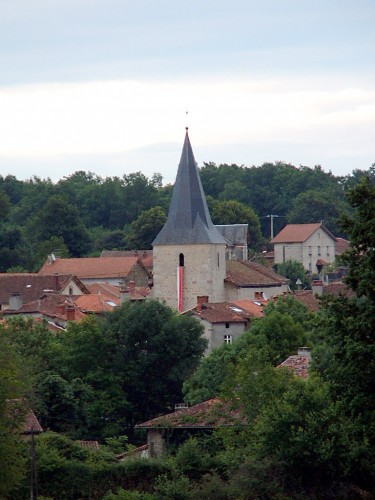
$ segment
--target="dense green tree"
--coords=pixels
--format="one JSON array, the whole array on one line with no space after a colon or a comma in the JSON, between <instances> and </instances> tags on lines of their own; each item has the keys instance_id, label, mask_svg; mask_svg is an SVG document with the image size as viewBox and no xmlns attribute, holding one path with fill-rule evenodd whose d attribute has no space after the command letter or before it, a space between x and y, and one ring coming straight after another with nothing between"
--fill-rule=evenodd
<instances>
[{"instance_id":1,"label":"dense green tree","mask_svg":"<svg viewBox=\"0 0 375 500\"><path fill-rule=\"evenodd\" d=\"M292 207L288 213L288 223L310 223L323 222L326 227L336 236L345 236L340 227L339 218L341 214L350 208L344 198L344 193L339 191L337 188L333 191L316 189L305 191L299 194L293 201Z\"/></svg>"},{"instance_id":2,"label":"dense green tree","mask_svg":"<svg viewBox=\"0 0 375 500\"><path fill-rule=\"evenodd\" d=\"M132 410L129 423L136 423L151 417L168 409L172 409L175 403L180 402L182 398L182 383L193 371L198 364L206 346L206 342L202 336L202 328L198 321L188 316L181 316L168 307L156 301L149 301L139 304L125 304L106 317L103 331L115 341L116 350L113 355L111 370L117 375L122 377L122 387L128 401L132 406Z\"/></svg>"},{"instance_id":3,"label":"dense green tree","mask_svg":"<svg viewBox=\"0 0 375 500\"><path fill-rule=\"evenodd\" d=\"M24 455L25 447L20 435L24 413L24 404L19 404L25 393L25 382L22 377L20 364L15 352L2 335L0 335L0 498L13 498L11 493L24 477L26 473L25 467L26 463Z\"/></svg>"},{"instance_id":4,"label":"dense green tree","mask_svg":"<svg viewBox=\"0 0 375 500\"><path fill-rule=\"evenodd\" d=\"M311 281L307 275L307 274L302 263L296 261L288 260L286 262L277 264L274 265L274 268L277 273L291 280L289 285L292 290L296 290L298 286L296 283L300 279L302 289L311 288Z\"/></svg>"},{"instance_id":5,"label":"dense green tree","mask_svg":"<svg viewBox=\"0 0 375 500\"><path fill-rule=\"evenodd\" d=\"M240 202L233 199L231 200L215 200L209 197L207 199L211 216L213 222L218 225L225 224L249 224L250 243L250 247L257 250L261 249L262 238L259 219L253 209Z\"/></svg>"},{"instance_id":6,"label":"dense green tree","mask_svg":"<svg viewBox=\"0 0 375 500\"><path fill-rule=\"evenodd\" d=\"M167 216L165 212L159 205L146 211L143 211L136 220L131 223L130 227L130 231L127 237L127 246L131 249L151 249L153 241L164 225L167 219Z\"/></svg>"},{"instance_id":7,"label":"dense green tree","mask_svg":"<svg viewBox=\"0 0 375 500\"><path fill-rule=\"evenodd\" d=\"M375 302L375 181L368 177L364 177L360 183L348 192L348 199L355 211L353 215L345 215L342 221L344 230L347 231L350 237L350 246L348 250L342 257L342 261L349 265L349 271L346 280L358 296L365 296Z\"/></svg>"},{"instance_id":8,"label":"dense green tree","mask_svg":"<svg viewBox=\"0 0 375 500\"><path fill-rule=\"evenodd\" d=\"M84 255L89 249L90 245L87 232L79 216L78 211L75 206L70 205L63 197L56 195L49 198L46 204L40 211L36 219L35 228L40 239L47 240L53 237L61 237L68 248L72 257L78 257Z\"/></svg>"}]
</instances>

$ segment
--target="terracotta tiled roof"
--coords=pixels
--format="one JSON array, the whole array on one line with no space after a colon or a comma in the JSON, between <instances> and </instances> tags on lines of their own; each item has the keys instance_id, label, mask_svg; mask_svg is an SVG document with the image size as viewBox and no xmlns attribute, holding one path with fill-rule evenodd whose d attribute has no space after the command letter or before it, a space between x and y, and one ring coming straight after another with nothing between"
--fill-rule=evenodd
<instances>
[{"instance_id":1,"label":"terracotta tiled roof","mask_svg":"<svg viewBox=\"0 0 375 500\"><path fill-rule=\"evenodd\" d=\"M19 418L19 422L20 426L18 428L19 432L23 434L40 433L44 431L40 424L36 416L32 410L28 406L27 402L23 399L11 399L7 401L7 412L9 416L14 420ZM22 421L20 416L22 415Z\"/></svg>"},{"instance_id":2,"label":"terracotta tiled roof","mask_svg":"<svg viewBox=\"0 0 375 500\"><path fill-rule=\"evenodd\" d=\"M98 294L102 294L108 296L106 297L120 298L120 292L119 287L105 282L99 282L97 283L87 284L86 286L90 293L95 295Z\"/></svg>"},{"instance_id":3,"label":"terracotta tiled roof","mask_svg":"<svg viewBox=\"0 0 375 500\"><path fill-rule=\"evenodd\" d=\"M128 276L138 261L138 256L131 256L127 257L109 257L97 258L93 257L87 258L77 258L65 259L59 258L52 262L46 261L38 273L42 275L58 273L64 274L68 273L76 275L81 279L88 278L97 279L101 279L105 281L106 278L120 278Z\"/></svg>"},{"instance_id":4,"label":"terracotta tiled roof","mask_svg":"<svg viewBox=\"0 0 375 500\"><path fill-rule=\"evenodd\" d=\"M319 300L313 292L312 290L296 290L294 293L294 298L299 301L303 303L308 309L311 312L315 312L319 311L320 307L320 302Z\"/></svg>"},{"instance_id":5,"label":"terracotta tiled roof","mask_svg":"<svg viewBox=\"0 0 375 500\"><path fill-rule=\"evenodd\" d=\"M43 429L40 424L33 411L29 410L26 414L23 425L22 432L24 434L39 433L43 432Z\"/></svg>"},{"instance_id":6,"label":"terracotta tiled roof","mask_svg":"<svg viewBox=\"0 0 375 500\"><path fill-rule=\"evenodd\" d=\"M193 311L203 320L209 321L211 323L247 323L251 318L264 316L263 307L260 303L257 304L249 300L240 300L240 301L220 303L207 303L203 305L201 310L197 310Z\"/></svg>"},{"instance_id":7,"label":"terracotta tiled roof","mask_svg":"<svg viewBox=\"0 0 375 500\"><path fill-rule=\"evenodd\" d=\"M335 238L325 226L321 223L313 223L311 224L289 224L284 227L270 242L271 244L284 243L298 243L306 241L312 234L320 228L326 232L334 241Z\"/></svg>"},{"instance_id":8,"label":"terracotta tiled roof","mask_svg":"<svg viewBox=\"0 0 375 500\"><path fill-rule=\"evenodd\" d=\"M307 379L309 374L308 373L309 367L311 360L309 356L293 355L288 357L285 361L278 365L278 368L282 367L286 367L292 371L295 375L304 379Z\"/></svg>"},{"instance_id":9,"label":"terracotta tiled roof","mask_svg":"<svg viewBox=\"0 0 375 500\"><path fill-rule=\"evenodd\" d=\"M338 256L340 255L349 248L350 242L350 241L343 238L337 237L336 240L335 250L336 252L336 256Z\"/></svg>"},{"instance_id":10,"label":"terracotta tiled roof","mask_svg":"<svg viewBox=\"0 0 375 500\"><path fill-rule=\"evenodd\" d=\"M9 298L13 292L20 292L23 302L27 302L38 299L44 295L48 289L58 293L65 289L69 282L73 280L79 287L83 293L88 293L88 290L82 282L72 274L64 274L54 275L52 272L47 275L43 275L34 273L0 273L0 303L4 304L9 302Z\"/></svg>"},{"instance_id":11,"label":"terracotta tiled roof","mask_svg":"<svg viewBox=\"0 0 375 500\"><path fill-rule=\"evenodd\" d=\"M206 428L227 427L236 424L245 424L245 419L239 408L230 401L224 402L217 397L191 407L178 410L172 413L161 416L135 426L137 428L179 428L183 429L200 428Z\"/></svg>"},{"instance_id":12,"label":"terracotta tiled roof","mask_svg":"<svg viewBox=\"0 0 375 500\"><path fill-rule=\"evenodd\" d=\"M251 287L260 286L264 287L271 286L279 286L283 284L288 284L289 280L282 276L276 273L271 269L254 262L230 260L226 262L226 267L227 273L225 281L233 284L239 287Z\"/></svg>"},{"instance_id":13,"label":"terracotta tiled roof","mask_svg":"<svg viewBox=\"0 0 375 500\"><path fill-rule=\"evenodd\" d=\"M263 306L267 304L268 301L264 300L259 301L257 300L252 301L250 300L237 300L239 301L234 301L229 304L232 306L234 306L241 309L246 313L252 317L264 317Z\"/></svg>"},{"instance_id":14,"label":"terracotta tiled roof","mask_svg":"<svg viewBox=\"0 0 375 500\"><path fill-rule=\"evenodd\" d=\"M151 271L153 267L153 250L131 250L127 251L107 250L102 250L100 257L122 257L137 256L142 263L148 271Z\"/></svg>"},{"instance_id":15,"label":"terracotta tiled roof","mask_svg":"<svg viewBox=\"0 0 375 500\"><path fill-rule=\"evenodd\" d=\"M355 292L344 283L340 282L336 283L331 283L323 287L323 295L328 295L339 296L341 295L349 298L355 296Z\"/></svg>"},{"instance_id":16,"label":"terracotta tiled roof","mask_svg":"<svg viewBox=\"0 0 375 500\"><path fill-rule=\"evenodd\" d=\"M90 294L88 295L83 295L76 298L75 301L76 306L84 313L101 313L111 311L120 304L120 298L111 297L100 294L94 295Z\"/></svg>"}]
</instances>

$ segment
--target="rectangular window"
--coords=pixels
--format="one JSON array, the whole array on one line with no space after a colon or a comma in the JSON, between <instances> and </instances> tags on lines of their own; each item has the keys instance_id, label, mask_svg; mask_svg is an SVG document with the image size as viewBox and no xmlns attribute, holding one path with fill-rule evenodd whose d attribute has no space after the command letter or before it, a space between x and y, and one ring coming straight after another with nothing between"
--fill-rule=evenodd
<instances>
[{"instance_id":1,"label":"rectangular window","mask_svg":"<svg viewBox=\"0 0 375 500\"><path fill-rule=\"evenodd\" d=\"M326 255L329 256L330 255L329 246L327 246Z\"/></svg>"},{"instance_id":2,"label":"rectangular window","mask_svg":"<svg viewBox=\"0 0 375 500\"><path fill-rule=\"evenodd\" d=\"M318 246L318 256L321 256L321 248L322 247Z\"/></svg>"},{"instance_id":3,"label":"rectangular window","mask_svg":"<svg viewBox=\"0 0 375 500\"><path fill-rule=\"evenodd\" d=\"M224 343L229 344L233 343L232 342L232 335L224 335Z\"/></svg>"},{"instance_id":4,"label":"rectangular window","mask_svg":"<svg viewBox=\"0 0 375 500\"><path fill-rule=\"evenodd\" d=\"M310 246L308 248L308 252L310 253L308 253L311 257L312 253L312 247Z\"/></svg>"}]
</instances>

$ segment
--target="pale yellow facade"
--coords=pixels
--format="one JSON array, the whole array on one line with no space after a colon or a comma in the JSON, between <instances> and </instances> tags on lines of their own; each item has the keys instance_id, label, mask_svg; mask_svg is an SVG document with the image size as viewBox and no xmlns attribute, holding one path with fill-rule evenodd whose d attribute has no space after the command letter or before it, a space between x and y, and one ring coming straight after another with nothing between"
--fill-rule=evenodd
<instances>
[{"instance_id":1,"label":"pale yellow facade","mask_svg":"<svg viewBox=\"0 0 375 500\"><path fill-rule=\"evenodd\" d=\"M319 259L332 264L335 260L335 240L321 228L319 228L308 238L303 242L290 242L274 243L274 261L276 264L283 263L289 260L296 261L302 263L306 271L313 273L317 273L318 271L316 264Z\"/></svg>"},{"instance_id":2,"label":"pale yellow facade","mask_svg":"<svg viewBox=\"0 0 375 500\"><path fill-rule=\"evenodd\" d=\"M224 281L226 273L225 254L225 244L185 244L183 245L155 245L153 251L153 297L157 298L173 308L178 309L178 295L177 291L178 275L178 269L181 259L180 255L183 254L184 269L183 304L183 311L189 310L197 305L197 296L208 296L210 302L225 302Z\"/></svg>"}]
</instances>

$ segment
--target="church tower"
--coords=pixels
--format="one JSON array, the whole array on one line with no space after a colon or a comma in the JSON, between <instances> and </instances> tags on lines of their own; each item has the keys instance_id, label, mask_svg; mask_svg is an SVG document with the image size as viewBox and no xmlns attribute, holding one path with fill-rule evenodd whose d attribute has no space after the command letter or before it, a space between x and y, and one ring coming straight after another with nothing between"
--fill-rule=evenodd
<instances>
[{"instance_id":1,"label":"church tower","mask_svg":"<svg viewBox=\"0 0 375 500\"><path fill-rule=\"evenodd\" d=\"M170 306L182 312L196 306L198 296L207 296L210 302L221 302L225 301L224 286L224 280L226 273L225 251L226 241L213 224L209 212L188 134L187 128L180 162L174 187L167 221L153 242L153 296L164 301Z\"/></svg>"}]
</instances>

